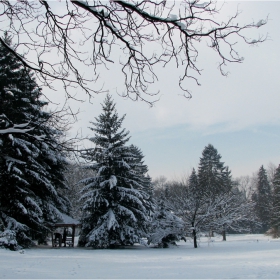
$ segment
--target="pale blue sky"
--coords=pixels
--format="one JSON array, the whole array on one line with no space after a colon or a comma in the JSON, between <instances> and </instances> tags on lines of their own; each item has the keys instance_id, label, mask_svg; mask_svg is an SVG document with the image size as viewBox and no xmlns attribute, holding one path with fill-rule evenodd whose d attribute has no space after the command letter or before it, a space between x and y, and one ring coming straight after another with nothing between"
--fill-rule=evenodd
<instances>
[{"instance_id":1,"label":"pale blue sky","mask_svg":"<svg viewBox=\"0 0 280 280\"><path fill-rule=\"evenodd\" d=\"M152 177L163 175L171 179L190 172L193 167L197 167L202 150L210 143L214 145L221 155L224 162L232 171L233 176L249 175L258 170L262 163L265 167L270 162L278 165L280 161L280 65L280 2L259 1L241 2L230 1L223 9L223 16L232 14L239 2L239 9L244 12L239 16L241 22L257 22L269 15L269 21L266 26L248 35L253 37L259 34L269 33L269 39L258 46L248 46L241 43L239 47L239 52L245 59L242 64L227 66L230 73L229 77L222 77L217 68L217 58L202 44L199 64L204 70L200 79L202 86L198 87L190 82L190 87L193 97L190 101L183 98L177 84L179 72L171 65L165 69L158 68L159 82L155 87L160 89L160 99L152 109L142 102L135 102L121 98L115 93L117 87L120 93L123 89L117 65L112 65L109 71L102 74L100 80L110 91L117 103L117 108L120 115L127 113L124 125L131 133L131 142L141 148L143 152ZM92 104L71 102L73 108L80 108L79 122L73 126L73 132L81 128L84 135L90 134L89 121L100 114L101 110L100 102L104 99L104 95L100 95L92 100ZM54 94L48 93L50 97L54 99Z\"/></svg>"}]
</instances>

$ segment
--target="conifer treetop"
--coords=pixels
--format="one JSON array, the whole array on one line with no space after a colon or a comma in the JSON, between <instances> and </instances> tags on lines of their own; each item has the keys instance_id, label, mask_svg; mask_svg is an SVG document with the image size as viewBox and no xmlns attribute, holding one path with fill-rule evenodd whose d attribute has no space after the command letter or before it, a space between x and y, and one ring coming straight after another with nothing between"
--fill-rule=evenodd
<instances>
[{"instance_id":1,"label":"conifer treetop","mask_svg":"<svg viewBox=\"0 0 280 280\"><path fill-rule=\"evenodd\" d=\"M95 118L96 122L89 122L95 127L90 127L91 130L95 132L95 136L89 139L94 142L97 146L103 144L105 139L108 145L123 145L129 141L130 137L126 137L129 135L129 131L126 131L126 129L120 129L122 125L125 115L119 118L116 108L111 95L107 94L103 104L102 105L102 112L99 116Z\"/></svg>"},{"instance_id":2,"label":"conifer treetop","mask_svg":"<svg viewBox=\"0 0 280 280\"><path fill-rule=\"evenodd\" d=\"M231 172L227 166L224 166L224 162L221 161L221 156L213 145L209 144L209 145L205 147L202 153L202 158L201 156L198 171L198 177L199 187L201 190L201 192L205 192L209 194L207 195L214 194L218 194L222 192L229 191L232 186L231 176Z\"/></svg>"}]
</instances>

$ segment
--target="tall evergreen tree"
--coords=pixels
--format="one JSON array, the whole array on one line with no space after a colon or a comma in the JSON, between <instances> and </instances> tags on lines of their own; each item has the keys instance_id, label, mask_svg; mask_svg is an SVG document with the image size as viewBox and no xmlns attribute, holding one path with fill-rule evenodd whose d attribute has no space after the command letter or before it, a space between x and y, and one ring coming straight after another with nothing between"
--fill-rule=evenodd
<instances>
[{"instance_id":1,"label":"tall evergreen tree","mask_svg":"<svg viewBox=\"0 0 280 280\"><path fill-rule=\"evenodd\" d=\"M59 141L62 132L53 127L52 122L53 115L43 110L47 103L41 99L42 93L35 80L32 73L24 68L11 53L1 46L0 51L0 114L6 121L7 128L18 127L24 127L21 133L16 133L12 130L7 134L2 135L0 144L2 156L0 163L0 219L4 230L13 231L19 244L23 246L28 246L32 244L32 237L43 240L46 233L49 229L50 225L60 218L60 213L68 213L70 206L69 201L60 194L60 190L67 187L64 181L63 172L66 165L66 159ZM6 33L5 39L6 43L11 46L11 40Z\"/></svg>"},{"instance_id":2,"label":"tall evergreen tree","mask_svg":"<svg viewBox=\"0 0 280 280\"><path fill-rule=\"evenodd\" d=\"M223 162L221 162L221 156L218 152L213 145L209 144L209 145L205 147L202 153L202 158L201 156L198 171L198 182L201 194L202 195L212 196L214 197L222 193L227 192L232 188L231 177L231 173L227 167L225 167Z\"/></svg>"},{"instance_id":3,"label":"tall evergreen tree","mask_svg":"<svg viewBox=\"0 0 280 280\"><path fill-rule=\"evenodd\" d=\"M271 219L271 223L270 223L275 237L279 237L280 235L280 165L279 165L275 172L274 177L272 183L273 190L272 193L272 200Z\"/></svg>"},{"instance_id":4,"label":"tall evergreen tree","mask_svg":"<svg viewBox=\"0 0 280 280\"><path fill-rule=\"evenodd\" d=\"M95 176L81 180L85 185L82 196L83 206L82 229L79 242L79 246L84 246L98 248L106 248L117 245L130 245L136 242L141 242L141 237L146 237L148 225L150 210L149 196L145 190L145 183L141 175L143 165L140 166L136 164L139 160L139 156L135 156L131 148L126 145L129 140L129 132L121 128L125 116L119 118L111 96L107 95L102 106L102 113L97 117L95 122L90 122L94 126L90 128L95 134L90 140L96 145L94 149L88 149L83 156L92 163L91 168L96 172ZM137 169L135 166L142 167Z\"/></svg>"},{"instance_id":5,"label":"tall evergreen tree","mask_svg":"<svg viewBox=\"0 0 280 280\"><path fill-rule=\"evenodd\" d=\"M265 169L262 165L259 170L258 175L257 188L254 196L253 197L256 203L255 209L256 209L257 216L262 224L261 228L261 232L266 232L269 228L270 222L270 218L271 196L271 189L268 180L267 174Z\"/></svg>"}]
</instances>

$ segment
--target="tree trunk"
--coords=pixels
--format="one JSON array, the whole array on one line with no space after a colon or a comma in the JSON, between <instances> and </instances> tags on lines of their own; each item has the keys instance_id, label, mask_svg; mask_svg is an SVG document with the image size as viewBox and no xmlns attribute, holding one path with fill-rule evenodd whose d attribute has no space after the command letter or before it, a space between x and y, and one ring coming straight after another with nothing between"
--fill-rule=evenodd
<instances>
[{"instance_id":1,"label":"tree trunk","mask_svg":"<svg viewBox=\"0 0 280 280\"><path fill-rule=\"evenodd\" d=\"M223 240L224 241L226 241L226 232L225 228L222 232Z\"/></svg>"},{"instance_id":2,"label":"tree trunk","mask_svg":"<svg viewBox=\"0 0 280 280\"><path fill-rule=\"evenodd\" d=\"M194 248L197 248L197 238L196 231L194 226L194 222L192 222L193 236L194 244Z\"/></svg>"}]
</instances>

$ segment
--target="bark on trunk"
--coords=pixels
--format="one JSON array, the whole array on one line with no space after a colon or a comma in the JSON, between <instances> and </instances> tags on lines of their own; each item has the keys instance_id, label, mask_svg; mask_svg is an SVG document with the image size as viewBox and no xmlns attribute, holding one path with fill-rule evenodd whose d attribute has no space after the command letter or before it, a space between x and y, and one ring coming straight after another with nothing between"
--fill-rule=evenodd
<instances>
[{"instance_id":1,"label":"bark on trunk","mask_svg":"<svg viewBox=\"0 0 280 280\"><path fill-rule=\"evenodd\" d=\"M226 231L224 230L222 231L223 241L226 241Z\"/></svg>"},{"instance_id":2,"label":"bark on trunk","mask_svg":"<svg viewBox=\"0 0 280 280\"><path fill-rule=\"evenodd\" d=\"M195 248L197 248L197 238L196 231L194 226L194 222L192 222L193 233L194 247Z\"/></svg>"}]
</instances>

